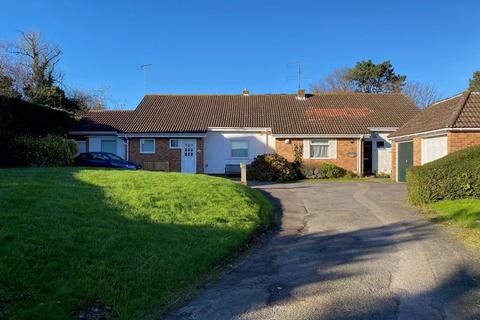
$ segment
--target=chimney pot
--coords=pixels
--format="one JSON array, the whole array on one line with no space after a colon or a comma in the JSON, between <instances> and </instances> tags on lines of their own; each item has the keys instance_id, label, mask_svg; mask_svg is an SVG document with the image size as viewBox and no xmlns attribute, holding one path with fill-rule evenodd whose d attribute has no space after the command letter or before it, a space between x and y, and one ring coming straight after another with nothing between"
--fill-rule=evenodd
<instances>
[{"instance_id":1,"label":"chimney pot","mask_svg":"<svg viewBox=\"0 0 480 320\"><path fill-rule=\"evenodd\" d=\"M244 90L243 88L243 94L244 96L248 96L249 94L249 90L245 88Z\"/></svg>"},{"instance_id":2,"label":"chimney pot","mask_svg":"<svg viewBox=\"0 0 480 320\"><path fill-rule=\"evenodd\" d=\"M297 98L297 99L301 100L305 100L305 90L303 89L298 89Z\"/></svg>"}]
</instances>

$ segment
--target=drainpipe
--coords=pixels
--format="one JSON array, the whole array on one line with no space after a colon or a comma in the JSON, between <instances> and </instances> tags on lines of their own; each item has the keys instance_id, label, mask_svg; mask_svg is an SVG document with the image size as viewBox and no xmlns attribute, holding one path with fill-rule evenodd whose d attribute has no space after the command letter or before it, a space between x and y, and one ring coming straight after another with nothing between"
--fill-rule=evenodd
<instances>
[{"instance_id":1,"label":"drainpipe","mask_svg":"<svg viewBox=\"0 0 480 320\"><path fill-rule=\"evenodd\" d=\"M126 137L125 136L124 141L126 153L126 160L129 161L129 149L128 138Z\"/></svg>"},{"instance_id":2,"label":"drainpipe","mask_svg":"<svg viewBox=\"0 0 480 320\"><path fill-rule=\"evenodd\" d=\"M265 129L265 143L266 141L265 148L265 154L268 153L269 148L268 141L269 143L268 135L268 131L266 127Z\"/></svg>"}]
</instances>

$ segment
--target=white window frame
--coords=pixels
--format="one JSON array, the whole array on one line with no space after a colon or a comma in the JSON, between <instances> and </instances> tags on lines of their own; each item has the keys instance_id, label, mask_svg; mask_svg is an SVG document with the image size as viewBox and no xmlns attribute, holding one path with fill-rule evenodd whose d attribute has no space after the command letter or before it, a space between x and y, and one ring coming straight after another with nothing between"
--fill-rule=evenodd
<instances>
[{"instance_id":1,"label":"white window frame","mask_svg":"<svg viewBox=\"0 0 480 320\"><path fill-rule=\"evenodd\" d=\"M323 138L312 138L308 139L304 139L303 142L303 159L324 160L333 160L337 159L338 155L337 150L337 139ZM328 153L327 157L311 157L310 154L310 147L312 143L315 140L323 140L328 141ZM323 144L318 143L317 145L324 145L327 143Z\"/></svg>"},{"instance_id":2,"label":"white window frame","mask_svg":"<svg viewBox=\"0 0 480 320\"><path fill-rule=\"evenodd\" d=\"M140 139L140 154L155 154L155 139L153 138L146 138L144 139ZM153 141L153 151L143 151L143 143L148 140Z\"/></svg>"},{"instance_id":3,"label":"white window frame","mask_svg":"<svg viewBox=\"0 0 480 320\"><path fill-rule=\"evenodd\" d=\"M180 139L169 139L169 148L172 149L181 149L181 146ZM172 146L172 141L177 141L178 145L175 147L176 146Z\"/></svg>"},{"instance_id":4,"label":"white window frame","mask_svg":"<svg viewBox=\"0 0 480 320\"><path fill-rule=\"evenodd\" d=\"M248 140L240 139L230 140L230 157L234 159L245 159L249 158L250 150L250 141ZM233 156L233 143L235 142L245 142L247 145L247 155L243 157L237 157Z\"/></svg>"},{"instance_id":5,"label":"white window frame","mask_svg":"<svg viewBox=\"0 0 480 320\"><path fill-rule=\"evenodd\" d=\"M326 139L312 139L310 140L309 141L309 158L312 159L330 159L331 146L330 145L330 140ZM311 147L316 145L319 146L327 146L327 156L325 157L314 157L311 155L312 149ZM320 140L323 142L313 142L316 140Z\"/></svg>"}]
</instances>

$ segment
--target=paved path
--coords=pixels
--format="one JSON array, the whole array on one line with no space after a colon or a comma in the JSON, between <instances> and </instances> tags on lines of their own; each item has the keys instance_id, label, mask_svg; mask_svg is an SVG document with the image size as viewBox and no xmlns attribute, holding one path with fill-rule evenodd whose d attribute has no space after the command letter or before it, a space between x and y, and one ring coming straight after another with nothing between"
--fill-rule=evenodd
<instances>
[{"instance_id":1,"label":"paved path","mask_svg":"<svg viewBox=\"0 0 480 320\"><path fill-rule=\"evenodd\" d=\"M437 227L419 218L418 214L404 205L405 186L401 184L361 183L324 183L320 184L283 184L260 187L270 194L283 212L281 230L264 245L256 249L237 267L218 281L208 286L192 301L182 308L167 316L168 319L403 319L480 319L480 290L475 279L480 279L479 256L465 248Z\"/></svg>"}]
</instances>

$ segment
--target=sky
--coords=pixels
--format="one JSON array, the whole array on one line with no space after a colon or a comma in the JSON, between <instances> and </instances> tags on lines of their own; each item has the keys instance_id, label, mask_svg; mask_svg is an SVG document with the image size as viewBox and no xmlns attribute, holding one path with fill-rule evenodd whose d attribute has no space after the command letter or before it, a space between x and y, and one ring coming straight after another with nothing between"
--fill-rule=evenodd
<instances>
[{"instance_id":1,"label":"sky","mask_svg":"<svg viewBox=\"0 0 480 320\"><path fill-rule=\"evenodd\" d=\"M300 85L308 91L311 85L336 68L354 66L357 61L371 59L376 63L390 59L396 72L407 76L407 80L427 83L436 87L443 97L448 97L466 89L473 71L480 70L480 25L478 21L479 0L463 1L422 0L386 1L256 0L203 0L125 1L71 0L67 1L1 0L0 41L15 41L21 31L40 31L47 42L58 43L64 52L59 68L65 75L65 87L87 90L106 89L109 97L109 108L135 108L144 94L144 77L139 65L150 64L147 75L147 93L170 94L208 94L241 93L245 87L252 93L293 93L297 90L296 64L300 62L304 76Z\"/></svg>"}]
</instances>

